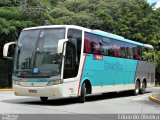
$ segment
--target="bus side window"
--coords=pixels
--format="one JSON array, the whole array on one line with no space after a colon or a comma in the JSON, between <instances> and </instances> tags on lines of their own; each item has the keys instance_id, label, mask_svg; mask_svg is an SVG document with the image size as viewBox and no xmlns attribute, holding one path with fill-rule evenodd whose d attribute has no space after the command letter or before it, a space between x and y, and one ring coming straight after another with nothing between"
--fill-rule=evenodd
<instances>
[{"instance_id":1,"label":"bus side window","mask_svg":"<svg viewBox=\"0 0 160 120\"><path fill-rule=\"evenodd\" d=\"M126 58L131 59L135 59L136 58L135 51L136 45L128 43L125 44L126 50Z\"/></svg>"},{"instance_id":2,"label":"bus side window","mask_svg":"<svg viewBox=\"0 0 160 120\"><path fill-rule=\"evenodd\" d=\"M138 46L138 60L142 60L142 47Z\"/></svg>"},{"instance_id":3,"label":"bus side window","mask_svg":"<svg viewBox=\"0 0 160 120\"><path fill-rule=\"evenodd\" d=\"M94 54L98 54L98 43L94 41L93 41L94 53Z\"/></svg>"},{"instance_id":4,"label":"bus side window","mask_svg":"<svg viewBox=\"0 0 160 120\"><path fill-rule=\"evenodd\" d=\"M118 45L120 48L121 55L118 57L126 58L126 54L125 43L120 41L117 42L119 42Z\"/></svg>"},{"instance_id":5,"label":"bus side window","mask_svg":"<svg viewBox=\"0 0 160 120\"><path fill-rule=\"evenodd\" d=\"M131 59L133 59L133 55L132 48L130 44L126 44L126 58Z\"/></svg>"},{"instance_id":6,"label":"bus side window","mask_svg":"<svg viewBox=\"0 0 160 120\"><path fill-rule=\"evenodd\" d=\"M116 57L120 57L121 55L119 47L118 49L117 47L114 51L114 56Z\"/></svg>"},{"instance_id":7,"label":"bus side window","mask_svg":"<svg viewBox=\"0 0 160 120\"><path fill-rule=\"evenodd\" d=\"M116 48L114 50L114 56L117 57L118 56L118 52Z\"/></svg>"},{"instance_id":8,"label":"bus side window","mask_svg":"<svg viewBox=\"0 0 160 120\"><path fill-rule=\"evenodd\" d=\"M133 58L137 60L138 60L139 56L138 54L138 50L136 46L133 50Z\"/></svg>"},{"instance_id":9,"label":"bus side window","mask_svg":"<svg viewBox=\"0 0 160 120\"><path fill-rule=\"evenodd\" d=\"M138 60L142 60L142 48L140 46L136 46L138 47L134 48L134 56L133 54L134 58L134 59Z\"/></svg>"},{"instance_id":10,"label":"bus side window","mask_svg":"<svg viewBox=\"0 0 160 120\"><path fill-rule=\"evenodd\" d=\"M85 45L84 52L87 53L91 53L91 46L90 39L89 38L85 38L84 41L85 42L84 45Z\"/></svg>"},{"instance_id":11,"label":"bus side window","mask_svg":"<svg viewBox=\"0 0 160 120\"><path fill-rule=\"evenodd\" d=\"M108 55L110 56L114 56L115 55L114 48L114 42L111 38L110 41L108 45Z\"/></svg>"},{"instance_id":12,"label":"bus side window","mask_svg":"<svg viewBox=\"0 0 160 120\"><path fill-rule=\"evenodd\" d=\"M110 38L102 37L101 40L103 44L102 46L103 48L103 53L106 57L109 53L108 54L109 50L109 44L111 40Z\"/></svg>"},{"instance_id":13,"label":"bus side window","mask_svg":"<svg viewBox=\"0 0 160 120\"><path fill-rule=\"evenodd\" d=\"M102 55L104 55L105 51L104 53L104 44L102 38L100 38L98 51L99 53L97 54Z\"/></svg>"}]
</instances>

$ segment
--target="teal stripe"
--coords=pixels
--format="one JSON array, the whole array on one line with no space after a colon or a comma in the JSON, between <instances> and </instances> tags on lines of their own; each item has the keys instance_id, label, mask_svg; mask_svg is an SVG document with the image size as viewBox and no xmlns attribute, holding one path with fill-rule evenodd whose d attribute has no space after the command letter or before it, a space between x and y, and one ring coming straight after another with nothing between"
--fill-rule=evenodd
<instances>
[{"instance_id":1,"label":"teal stripe","mask_svg":"<svg viewBox=\"0 0 160 120\"><path fill-rule=\"evenodd\" d=\"M89 53L86 57L86 61L84 65L84 70L82 76L81 85L85 79L87 79L91 81L92 86L110 85L117 84L115 85L124 84L132 84L134 83L134 79L136 71L137 62L139 61L135 60L132 60L123 58L119 58L106 56L103 57L103 60L94 60L94 55L90 54Z\"/></svg>"}]
</instances>

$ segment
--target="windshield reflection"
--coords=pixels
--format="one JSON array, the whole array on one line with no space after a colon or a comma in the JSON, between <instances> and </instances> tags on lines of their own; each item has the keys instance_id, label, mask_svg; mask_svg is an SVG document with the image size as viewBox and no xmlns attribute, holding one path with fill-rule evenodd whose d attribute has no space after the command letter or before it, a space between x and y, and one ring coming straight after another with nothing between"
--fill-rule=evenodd
<instances>
[{"instance_id":1,"label":"windshield reflection","mask_svg":"<svg viewBox=\"0 0 160 120\"><path fill-rule=\"evenodd\" d=\"M63 39L64 39L65 35L65 29L63 28L53 28L51 29L43 29L27 30L22 32L19 38L18 44L16 49L14 65L14 73L19 75L23 77L28 76L26 77L32 76L30 77L37 76L43 77L50 76L60 76L61 70L61 64L62 58L61 56L57 54L57 50L58 40Z\"/></svg>"}]
</instances>

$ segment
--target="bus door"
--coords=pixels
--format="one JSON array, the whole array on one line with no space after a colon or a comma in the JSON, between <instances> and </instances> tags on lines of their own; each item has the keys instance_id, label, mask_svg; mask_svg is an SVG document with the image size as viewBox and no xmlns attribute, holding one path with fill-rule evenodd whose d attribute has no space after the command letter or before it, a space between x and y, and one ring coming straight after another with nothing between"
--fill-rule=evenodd
<instances>
[{"instance_id":1,"label":"bus door","mask_svg":"<svg viewBox=\"0 0 160 120\"><path fill-rule=\"evenodd\" d=\"M68 29L68 36L67 34L68 41L66 46L66 50L64 63L64 67L63 78L66 79L72 79L76 77L77 77L78 73L79 65L80 61L81 47L82 36L82 32L81 30L73 29Z\"/></svg>"}]
</instances>

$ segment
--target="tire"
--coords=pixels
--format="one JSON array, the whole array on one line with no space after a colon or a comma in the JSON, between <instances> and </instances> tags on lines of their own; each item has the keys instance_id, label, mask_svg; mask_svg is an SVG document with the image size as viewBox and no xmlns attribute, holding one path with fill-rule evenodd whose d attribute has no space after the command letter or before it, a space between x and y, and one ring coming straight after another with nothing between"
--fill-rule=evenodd
<instances>
[{"instance_id":1,"label":"tire","mask_svg":"<svg viewBox=\"0 0 160 120\"><path fill-rule=\"evenodd\" d=\"M86 89L85 83L83 83L81 88L81 92L79 97L78 95L78 102L83 103L85 102Z\"/></svg>"},{"instance_id":2,"label":"tire","mask_svg":"<svg viewBox=\"0 0 160 120\"><path fill-rule=\"evenodd\" d=\"M42 103L43 102L47 102L48 98L49 97L40 97Z\"/></svg>"},{"instance_id":3,"label":"tire","mask_svg":"<svg viewBox=\"0 0 160 120\"><path fill-rule=\"evenodd\" d=\"M141 94L144 94L145 93L146 85L146 84L143 80L142 85L142 87L140 91Z\"/></svg>"},{"instance_id":4,"label":"tire","mask_svg":"<svg viewBox=\"0 0 160 120\"><path fill-rule=\"evenodd\" d=\"M140 82L138 81L136 81L134 93L134 95L138 95L140 92Z\"/></svg>"}]
</instances>

